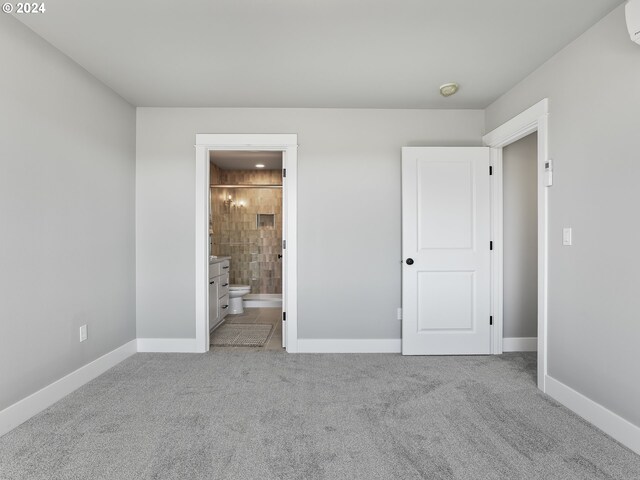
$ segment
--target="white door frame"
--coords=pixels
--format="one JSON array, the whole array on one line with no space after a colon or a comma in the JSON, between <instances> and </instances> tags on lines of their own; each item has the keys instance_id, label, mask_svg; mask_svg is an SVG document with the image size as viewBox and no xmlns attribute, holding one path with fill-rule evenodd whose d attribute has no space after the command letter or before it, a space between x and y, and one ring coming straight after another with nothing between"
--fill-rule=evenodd
<instances>
[{"instance_id":1,"label":"white door frame","mask_svg":"<svg viewBox=\"0 0 640 480\"><path fill-rule=\"evenodd\" d=\"M209 154L210 150L283 151L283 167L286 167L286 179L283 183L284 198L283 207L287 220L283 226L286 248L283 253L286 257L284 276L286 280L286 291L283 297L283 312L286 312L286 330L287 352L298 352L297 323L297 134L196 134L196 199L196 242L195 271L196 289L195 302L196 352L207 352L209 348L208 288L209 224L210 161Z\"/></svg>"},{"instance_id":2,"label":"white door frame","mask_svg":"<svg viewBox=\"0 0 640 480\"><path fill-rule=\"evenodd\" d=\"M502 149L522 138L537 131L537 160L538 228L538 308L537 371L538 388L544 392L546 389L545 380L547 373L548 270L548 194L545 169L548 158L548 118L549 114L548 99L544 99L484 136L483 141L486 146L491 147L491 164L493 168L492 185L492 236L494 240L494 254L492 258L492 308L494 323L492 338L492 354L501 354L503 350L503 254L503 189L502 166Z\"/></svg>"}]
</instances>

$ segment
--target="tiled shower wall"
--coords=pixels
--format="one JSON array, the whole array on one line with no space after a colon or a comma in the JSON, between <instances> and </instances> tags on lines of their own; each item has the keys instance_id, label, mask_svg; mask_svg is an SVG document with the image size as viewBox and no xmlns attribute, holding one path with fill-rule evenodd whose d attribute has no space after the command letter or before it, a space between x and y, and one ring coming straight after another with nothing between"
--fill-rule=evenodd
<instances>
[{"instance_id":1,"label":"tiled shower wall","mask_svg":"<svg viewBox=\"0 0 640 480\"><path fill-rule=\"evenodd\" d=\"M277 255L282 253L282 188L261 188L211 188L211 201L212 223L210 230L212 237L212 255L230 256L230 282L236 284L251 285L251 293L266 293L273 294L282 293L282 262ZM242 184L281 185L281 170L221 170L211 165L211 185L237 185ZM257 226L257 214L274 214L274 226ZM231 204L227 203L231 195Z\"/></svg>"}]
</instances>

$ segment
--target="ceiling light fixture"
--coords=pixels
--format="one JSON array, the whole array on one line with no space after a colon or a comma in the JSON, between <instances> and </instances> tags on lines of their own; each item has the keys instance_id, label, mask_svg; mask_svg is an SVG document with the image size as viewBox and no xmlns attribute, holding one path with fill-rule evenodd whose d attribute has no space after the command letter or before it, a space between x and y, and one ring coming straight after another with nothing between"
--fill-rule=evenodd
<instances>
[{"instance_id":1,"label":"ceiling light fixture","mask_svg":"<svg viewBox=\"0 0 640 480\"><path fill-rule=\"evenodd\" d=\"M258 168L263 168L266 166L263 164L256 164L255 167Z\"/></svg>"},{"instance_id":2,"label":"ceiling light fixture","mask_svg":"<svg viewBox=\"0 0 640 480\"><path fill-rule=\"evenodd\" d=\"M440 87L440 94L445 97L448 97L454 95L459 89L459 85L456 83L448 83L441 86Z\"/></svg>"}]
</instances>

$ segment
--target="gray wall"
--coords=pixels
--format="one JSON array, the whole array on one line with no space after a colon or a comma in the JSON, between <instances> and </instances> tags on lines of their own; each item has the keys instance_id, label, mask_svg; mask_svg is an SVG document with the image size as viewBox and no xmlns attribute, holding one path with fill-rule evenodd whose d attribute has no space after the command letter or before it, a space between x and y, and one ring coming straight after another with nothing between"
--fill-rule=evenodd
<instances>
[{"instance_id":1,"label":"gray wall","mask_svg":"<svg viewBox=\"0 0 640 480\"><path fill-rule=\"evenodd\" d=\"M133 108L65 56L9 15L0 15L0 106L0 226L0 410L104 354L135 338L134 203L135 143L135 112ZM89 339L79 344L79 325L88 323Z\"/></svg>"},{"instance_id":2,"label":"gray wall","mask_svg":"<svg viewBox=\"0 0 640 480\"><path fill-rule=\"evenodd\" d=\"M537 337L537 200L537 134L534 133L508 146L503 149L503 210L504 290L503 337Z\"/></svg>"},{"instance_id":3,"label":"gray wall","mask_svg":"<svg viewBox=\"0 0 640 480\"><path fill-rule=\"evenodd\" d=\"M400 148L405 145L481 145L483 111L291 109L138 108L137 113L136 212L137 218L137 332L139 337L158 338L193 338L195 334L195 160L194 145L196 133L297 133L299 142L298 224L299 242L299 338L400 338L400 324L395 313L400 304L401 217Z\"/></svg>"},{"instance_id":4,"label":"gray wall","mask_svg":"<svg viewBox=\"0 0 640 480\"><path fill-rule=\"evenodd\" d=\"M550 375L637 425L640 425L640 381L640 301L638 278L640 270L640 160L640 47L629 40L622 5L489 107L486 112L487 132L546 96L550 100L550 155L555 162L554 185L549 191L549 315L548 366ZM562 226L573 226L573 247L562 247Z\"/></svg>"}]
</instances>

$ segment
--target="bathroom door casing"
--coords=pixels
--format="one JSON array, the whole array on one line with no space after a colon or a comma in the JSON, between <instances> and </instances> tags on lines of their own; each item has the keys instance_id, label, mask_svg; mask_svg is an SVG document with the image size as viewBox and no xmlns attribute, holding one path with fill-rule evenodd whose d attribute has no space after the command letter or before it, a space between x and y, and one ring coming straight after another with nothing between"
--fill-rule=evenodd
<instances>
[{"instance_id":1,"label":"bathroom door casing","mask_svg":"<svg viewBox=\"0 0 640 480\"><path fill-rule=\"evenodd\" d=\"M402 152L402 305L403 309L402 332L402 354L409 355L489 354L491 345L490 302L491 259L490 232L490 149L483 147L403 147Z\"/></svg>"}]
</instances>

